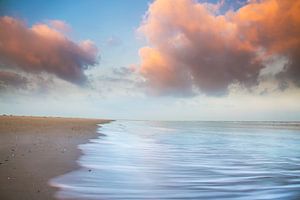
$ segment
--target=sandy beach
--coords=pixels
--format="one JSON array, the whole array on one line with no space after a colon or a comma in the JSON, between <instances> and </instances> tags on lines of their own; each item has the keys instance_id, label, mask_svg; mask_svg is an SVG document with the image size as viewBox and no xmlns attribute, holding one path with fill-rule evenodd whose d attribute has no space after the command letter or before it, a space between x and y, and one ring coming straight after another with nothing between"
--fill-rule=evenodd
<instances>
[{"instance_id":1,"label":"sandy beach","mask_svg":"<svg viewBox=\"0 0 300 200\"><path fill-rule=\"evenodd\" d=\"M0 116L0 199L7 200L21 200L54 199L55 188L50 187L47 183L49 179L73 170L77 168L76 160L80 155L81 151L77 149L77 145L88 142L89 139L97 137L97 124L110 122L107 120L93 119L42 117L4 116Z\"/></svg>"}]
</instances>

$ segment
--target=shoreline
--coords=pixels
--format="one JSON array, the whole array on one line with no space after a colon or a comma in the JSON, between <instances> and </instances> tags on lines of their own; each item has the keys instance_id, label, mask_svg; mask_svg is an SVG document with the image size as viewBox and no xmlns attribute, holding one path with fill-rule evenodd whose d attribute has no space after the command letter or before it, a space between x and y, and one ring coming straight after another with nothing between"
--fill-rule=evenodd
<instances>
[{"instance_id":1,"label":"shoreline","mask_svg":"<svg viewBox=\"0 0 300 200\"><path fill-rule=\"evenodd\" d=\"M54 195L58 188L52 187L47 183L50 179L77 169L79 167L76 161L83 153L76 147L80 144L86 143L91 139L98 137L97 129L99 124L109 123L111 120L76 118L48 117L12 116L3 116L0 116L0 199L10 200L21 199L36 200L41 199L45 200L50 199L55 199Z\"/></svg>"}]
</instances>

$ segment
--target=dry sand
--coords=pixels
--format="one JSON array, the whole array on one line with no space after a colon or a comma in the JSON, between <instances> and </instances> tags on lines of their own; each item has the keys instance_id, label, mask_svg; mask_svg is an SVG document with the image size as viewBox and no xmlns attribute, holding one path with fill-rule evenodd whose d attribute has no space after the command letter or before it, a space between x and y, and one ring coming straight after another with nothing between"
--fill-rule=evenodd
<instances>
[{"instance_id":1,"label":"dry sand","mask_svg":"<svg viewBox=\"0 0 300 200\"><path fill-rule=\"evenodd\" d=\"M48 180L54 177L76 169L78 167L76 161L80 155L80 150L77 149L77 145L88 142L89 139L97 137L97 124L109 122L109 120L86 119L66 118L30 117L4 116L0 116L0 200L41 200L54 199L53 195L56 189L51 187L47 184Z\"/></svg>"}]
</instances>

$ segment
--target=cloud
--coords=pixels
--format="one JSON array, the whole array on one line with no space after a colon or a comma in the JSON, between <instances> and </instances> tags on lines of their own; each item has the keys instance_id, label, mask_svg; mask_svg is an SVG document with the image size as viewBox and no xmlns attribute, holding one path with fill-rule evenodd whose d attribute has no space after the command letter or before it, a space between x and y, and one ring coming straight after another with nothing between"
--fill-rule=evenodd
<instances>
[{"instance_id":1,"label":"cloud","mask_svg":"<svg viewBox=\"0 0 300 200\"><path fill-rule=\"evenodd\" d=\"M124 96L128 97L138 95L144 95L144 88L142 87L140 75L135 72L134 68L124 67L111 67L100 70L96 68L89 70L88 75L89 79L89 88L95 92L103 98L108 98L114 96L119 96L117 97Z\"/></svg>"},{"instance_id":2,"label":"cloud","mask_svg":"<svg viewBox=\"0 0 300 200\"><path fill-rule=\"evenodd\" d=\"M98 51L95 45L90 41L84 41L80 43L76 43L72 41L59 32L45 24L35 24L29 29L23 21L11 17L5 16L0 18L0 69L9 69L18 70L33 74L46 73L52 74L62 79L72 83L80 85L85 83L87 78L84 72L88 67L97 63L97 55Z\"/></svg>"},{"instance_id":3,"label":"cloud","mask_svg":"<svg viewBox=\"0 0 300 200\"><path fill-rule=\"evenodd\" d=\"M250 88L258 84L260 71L265 68L265 62L276 57L284 57L287 61L285 67L275 76L281 81L290 82L300 86L300 0L272 0L250 1L235 11L230 10L220 15L219 10L222 4L199 3L191 0L157 0L150 5L143 22L138 30L146 37L149 46L142 47L139 51L141 60L140 67L140 72L144 78L145 82L154 93L164 95L185 95L198 90L209 95L215 95L226 94L230 85L237 84L246 88Z\"/></svg>"},{"instance_id":4,"label":"cloud","mask_svg":"<svg viewBox=\"0 0 300 200\"><path fill-rule=\"evenodd\" d=\"M59 31L64 32L68 32L72 29L71 28L66 22L59 20L49 20L49 24L54 28Z\"/></svg>"},{"instance_id":5,"label":"cloud","mask_svg":"<svg viewBox=\"0 0 300 200\"><path fill-rule=\"evenodd\" d=\"M113 36L111 36L107 39L106 44L107 46L112 47L120 46L122 43L121 39L119 37Z\"/></svg>"},{"instance_id":6,"label":"cloud","mask_svg":"<svg viewBox=\"0 0 300 200\"><path fill-rule=\"evenodd\" d=\"M22 88L26 87L26 86L28 82L27 78L16 73L8 71L0 71L0 90L2 89L11 87L16 88Z\"/></svg>"}]
</instances>

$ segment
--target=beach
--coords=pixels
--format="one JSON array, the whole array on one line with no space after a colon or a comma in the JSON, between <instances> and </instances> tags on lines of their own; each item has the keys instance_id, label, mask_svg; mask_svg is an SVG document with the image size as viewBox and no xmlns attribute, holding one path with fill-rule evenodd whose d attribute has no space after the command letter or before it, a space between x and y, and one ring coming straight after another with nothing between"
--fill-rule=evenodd
<instances>
[{"instance_id":1,"label":"beach","mask_svg":"<svg viewBox=\"0 0 300 200\"><path fill-rule=\"evenodd\" d=\"M7 200L11 200L18 199L27 200L44 199L42 200L52 199L56 189L48 185L48 181L52 178L61 175L78 168L76 161L81 154L80 150L76 146L80 144L86 143L91 139L97 137L97 132L98 124L110 122L109 120L72 118L46 117L3 116L0 116L0 199Z\"/></svg>"}]
</instances>

